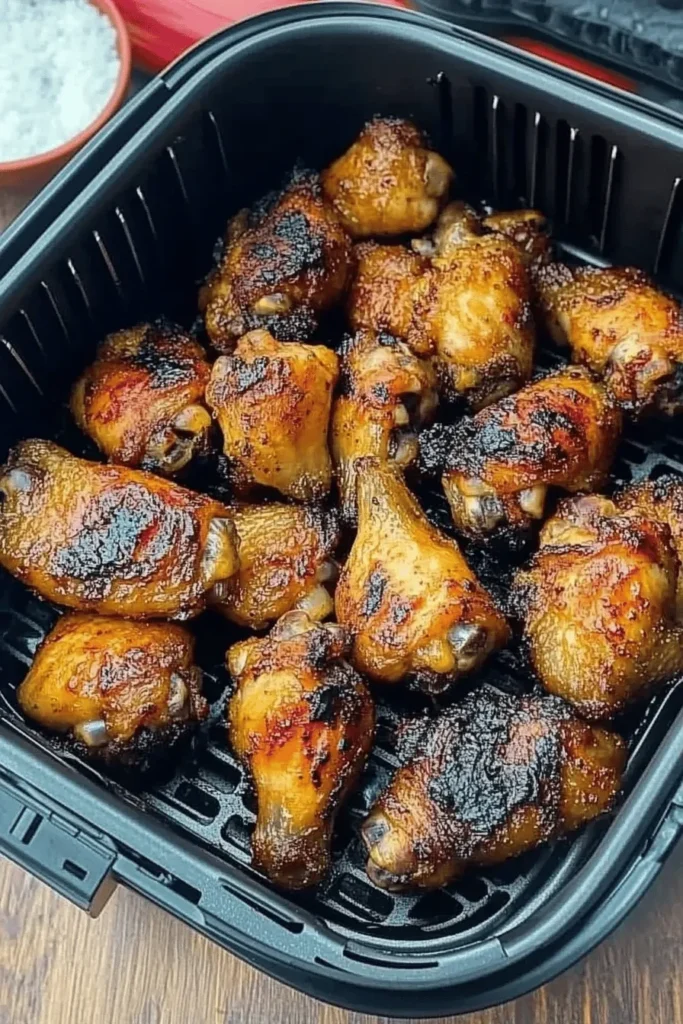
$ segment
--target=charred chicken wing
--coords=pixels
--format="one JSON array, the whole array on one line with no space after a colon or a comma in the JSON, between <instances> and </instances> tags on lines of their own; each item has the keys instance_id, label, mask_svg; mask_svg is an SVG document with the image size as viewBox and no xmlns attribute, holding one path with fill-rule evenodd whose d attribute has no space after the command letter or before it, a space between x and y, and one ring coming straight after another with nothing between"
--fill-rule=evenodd
<instances>
[{"instance_id":1,"label":"charred chicken wing","mask_svg":"<svg viewBox=\"0 0 683 1024\"><path fill-rule=\"evenodd\" d=\"M143 766L156 754L168 749L191 725L205 718L209 709L201 693L201 672L193 663L194 638L183 628L169 623L135 622L91 614L69 613L63 616L40 646L28 674L16 693L24 713L47 729L70 735L81 753L136 767Z\"/></svg>"},{"instance_id":2,"label":"charred chicken wing","mask_svg":"<svg viewBox=\"0 0 683 1024\"><path fill-rule=\"evenodd\" d=\"M184 469L196 453L206 451L211 418L204 404L204 393L211 369L200 345L177 327L162 321L117 332L107 337L98 350L96 360L77 381L71 396L71 409L78 426L91 437L110 461L169 475Z\"/></svg>"},{"instance_id":3,"label":"charred chicken wing","mask_svg":"<svg viewBox=\"0 0 683 1024\"><path fill-rule=\"evenodd\" d=\"M256 485L269 487L297 500L310 501L324 497L331 487L332 465L328 447L328 433L333 391L339 372L339 360L335 353L323 346L277 342L267 331L254 331L240 339L233 356L220 357L214 365L206 394L207 401L217 418L224 437L224 452L230 462L230 472L235 489L244 494Z\"/></svg>"},{"instance_id":4,"label":"charred chicken wing","mask_svg":"<svg viewBox=\"0 0 683 1024\"><path fill-rule=\"evenodd\" d=\"M470 569L455 542L430 524L405 484L398 469L373 457L357 462L358 532L347 562L342 571L334 600L338 619L354 636L352 662L359 671L380 682L396 683L407 676L426 692L442 693L459 678L478 669L491 652L508 641L508 625Z\"/></svg>"},{"instance_id":5,"label":"charred chicken wing","mask_svg":"<svg viewBox=\"0 0 683 1024\"><path fill-rule=\"evenodd\" d=\"M147 473L113 465L104 465L77 458L55 444L40 440L27 440L14 447L0 473L0 564L45 598L73 608L139 618L168 617L184 618L201 611L209 600L224 597L226 583L238 568L234 529L228 510L218 502Z\"/></svg>"},{"instance_id":6,"label":"charred chicken wing","mask_svg":"<svg viewBox=\"0 0 683 1024\"><path fill-rule=\"evenodd\" d=\"M592 371L604 377L605 383L621 406L631 414L638 415L651 410L672 414L680 412L683 407L683 320L679 303L656 288L644 273L633 268L615 268L569 267L555 262L538 271L536 285L540 303L549 330L558 343L570 345L574 361L586 364Z\"/></svg>"},{"instance_id":7,"label":"charred chicken wing","mask_svg":"<svg viewBox=\"0 0 683 1024\"><path fill-rule=\"evenodd\" d=\"M341 371L341 391L334 403L331 434L332 455L335 462L344 518L351 522L355 522L355 469L358 458L365 456L376 456L383 461L389 461L404 469L416 459L418 450L415 429L430 418L437 404L436 379L430 362L415 355L407 346L390 335L362 330L344 344Z\"/></svg>"},{"instance_id":8,"label":"charred chicken wing","mask_svg":"<svg viewBox=\"0 0 683 1024\"><path fill-rule=\"evenodd\" d=\"M317 506L299 506L273 503L265 505L247 505L231 507L230 511L239 539L239 569L231 582L228 598L216 608L239 625L260 630L294 608L304 609L311 618L322 620L332 613L334 605L328 588L336 579L338 572L333 555L339 540L339 525L337 513Z\"/></svg>"},{"instance_id":9,"label":"charred chicken wing","mask_svg":"<svg viewBox=\"0 0 683 1024\"><path fill-rule=\"evenodd\" d=\"M604 483L616 449L620 430L620 414L606 390L581 367L568 367L542 378L451 428L433 427L421 437L421 461L428 470L445 466L442 482L457 529L476 539L495 532L518 531L543 518L548 487L553 486L571 492L596 489Z\"/></svg>"},{"instance_id":10,"label":"charred chicken wing","mask_svg":"<svg viewBox=\"0 0 683 1024\"><path fill-rule=\"evenodd\" d=\"M528 569L517 574L513 590L513 602L523 619L533 666L546 689L570 702L584 717L607 719L635 699L648 695L653 687L683 670L683 628L675 612L679 562L667 527L635 509L621 512L611 500L596 494L564 501L540 533L540 548Z\"/></svg>"},{"instance_id":11,"label":"charred chicken wing","mask_svg":"<svg viewBox=\"0 0 683 1024\"><path fill-rule=\"evenodd\" d=\"M315 328L317 315L335 304L345 291L352 268L352 249L350 240L332 206L323 196L317 176L309 174L295 175L291 183L265 212L262 207L251 214L243 210L230 224L223 259L200 292L200 310L204 313L206 330L213 344L219 351L230 352L240 335L257 328L266 328L282 340L307 338Z\"/></svg>"},{"instance_id":12,"label":"charred chicken wing","mask_svg":"<svg viewBox=\"0 0 683 1024\"><path fill-rule=\"evenodd\" d=\"M363 823L362 834L369 853L367 872L376 884L389 890L442 887L469 867L497 864L578 827L610 809L618 792L626 757L626 745L618 735L579 720L562 701L552 697L528 696L516 698L487 687L442 712L437 719L422 718L404 726L399 752L402 765Z\"/></svg>"},{"instance_id":13,"label":"charred chicken wing","mask_svg":"<svg viewBox=\"0 0 683 1024\"><path fill-rule=\"evenodd\" d=\"M292 612L281 619L266 639L249 639L230 648L227 663L237 687L229 707L229 733L232 746L254 779L258 808L252 847L254 864L279 886L295 889L317 884L330 868L330 845L335 816L362 771L373 741L375 707L363 681L344 660L350 646L346 632L336 624L316 624L304 612Z\"/></svg>"},{"instance_id":14,"label":"charred chicken wing","mask_svg":"<svg viewBox=\"0 0 683 1024\"><path fill-rule=\"evenodd\" d=\"M433 222L448 192L453 176L453 170L442 157L426 148L424 136L411 122L395 118L378 117L368 122L353 145L324 172L322 178L325 194L333 203L347 231L356 239L374 235L387 236L422 231Z\"/></svg>"}]
</instances>

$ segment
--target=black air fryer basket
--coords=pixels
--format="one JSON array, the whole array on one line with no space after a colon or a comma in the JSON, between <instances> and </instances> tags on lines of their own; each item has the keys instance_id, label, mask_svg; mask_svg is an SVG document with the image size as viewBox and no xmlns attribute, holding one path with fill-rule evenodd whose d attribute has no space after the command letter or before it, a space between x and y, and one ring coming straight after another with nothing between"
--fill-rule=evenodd
<instances>
[{"instance_id":1,"label":"black air fryer basket","mask_svg":"<svg viewBox=\"0 0 683 1024\"><path fill-rule=\"evenodd\" d=\"M460 192L502 207L523 202L541 207L553 220L554 233L572 259L642 265L673 291L683 291L683 119L465 30L414 15L352 3L330 3L272 13L228 30L201 45L150 84L40 196L0 242L0 405L2 453L20 436L56 436L75 451L87 451L75 432L64 436L62 405L69 385L107 331L163 312L190 324L195 313L196 283L209 269L214 242L230 214L276 184L297 159L320 168L347 146L368 117L376 112L412 117L456 167ZM221 710L228 681L220 662L230 637L223 622L201 619L199 650L215 715L199 742L163 776L134 791L57 749L19 715L13 694L56 611L3 573L0 579L0 850L94 914L120 880L259 968L320 998L367 1012L421 1017L476 1009L517 996L552 977L590 949L613 928L652 882L683 826L683 686L674 686L623 724L631 745L624 798L612 818L596 822L577 837L461 880L440 893L396 896L372 887L365 874L357 823L395 764L389 729L393 712L381 707L379 743L359 792L339 822L332 877L313 894L287 896L274 891L249 865L249 835L255 808L242 772L228 748ZM616 473L624 480L683 470L683 430L679 421L670 430L657 423L629 432ZM502 655L487 674L495 685L528 688L529 672L511 655Z\"/></svg>"}]
</instances>

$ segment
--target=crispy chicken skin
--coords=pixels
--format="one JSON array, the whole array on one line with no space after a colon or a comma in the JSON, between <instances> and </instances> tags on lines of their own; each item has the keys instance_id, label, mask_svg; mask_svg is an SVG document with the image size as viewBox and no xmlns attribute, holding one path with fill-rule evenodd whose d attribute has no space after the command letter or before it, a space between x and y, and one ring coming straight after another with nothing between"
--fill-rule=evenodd
<instances>
[{"instance_id":1,"label":"crispy chicken skin","mask_svg":"<svg viewBox=\"0 0 683 1024\"><path fill-rule=\"evenodd\" d=\"M322 174L324 192L334 205L347 231L355 238L364 238L375 235L388 236L422 231L434 221L447 194L453 177L453 170L440 155L426 148L424 135L410 122L402 119L376 117L367 123L353 145Z\"/></svg>"},{"instance_id":2,"label":"crispy chicken skin","mask_svg":"<svg viewBox=\"0 0 683 1024\"><path fill-rule=\"evenodd\" d=\"M586 718L607 719L635 700L649 695L653 687L683 670L683 627L675 614L679 562L667 527L635 509L621 512L611 500L597 494L563 501L556 514L541 530L540 547L529 568L516 575L511 600L522 618L533 666L545 689L566 699Z\"/></svg>"},{"instance_id":3,"label":"crispy chicken skin","mask_svg":"<svg viewBox=\"0 0 683 1024\"><path fill-rule=\"evenodd\" d=\"M530 384L452 428L434 427L424 433L420 439L422 467L433 471L444 466L442 481L456 528L475 539L493 533L522 531L544 516L547 491L550 485L571 492L594 490L604 484L617 446L621 423L620 414L604 387L582 367L566 367Z\"/></svg>"},{"instance_id":4,"label":"crispy chicken skin","mask_svg":"<svg viewBox=\"0 0 683 1024\"><path fill-rule=\"evenodd\" d=\"M487 687L441 712L436 719L424 718L406 724L400 739L401 766L363 824L362 833L369 855L366 869L371 880L384 889L440 888L470 867L497 864L577 828L611 808L618 792L626 757L626 745L618 735L579 720L560 699L533 695L516 698Z\"/></svg>"},{"instance_id":5,"label":"crispy chicken skin","mask_svg":"<svg viewBox=\"0 0 683 1024\"><path fill-rule=\"evenodd\" d=\"M307 338L315 328L317 315L335 304L345 291L352 269L352 245L332 206L323 196L317 174L299 173L270 206L261 204L251 213L242 210L229 225L225 252L221 262L200 291L199 303L209 338L218 351L231 352L239 336L257 328L266 328L283 341Z\"/></svg>"},{"instance_id":6,"label":"crispy chicken skin","mask_svg":"<svg viewBox=\"0 0 683 1024\"><path fill-rule=\"evenodd\" d=\"M477 670L493 650L503 645L510 639L508 625L468 566L455 541L443 534L428 522L397 468L372 457L357 462L358 533L334 595L337 619L350 630L354 638L352 662L360 672L379 682L397 683L406 676L426 692L442 693L462 676Z\"/></svg>"},{"instance_id":7,"label":"crispy chicken skin","mask_svg":"<svg viewBox=\"0 0 683 1024\"><path fill-rule=\"evenodd\" d=\"M355 329L368 328L387 332L405 341L416 354L433 354L444 392L451 398L464 397L476 410L521 386L531 376L535 335L531 303L531 284L524 258L515 244L501 234L469 235L467 230L463 241L444 243L443 254L429 258L398 246L382 246L366 242L357 248L357 273L349 293L348 318ZM451 239L456 228L450 226Z\"/></svg>"},{"instance_id":8,"label":"crispy chicken skin","mask_svg":"<svg viewBox=\"0 0 683 1024\"><path fill-rule=\"evenodd\" d=\"M606 385L624 410L635 416L654 410L669 414L679 413L683 407L683 320L679 303L656 288L642 271L632 268L615 268L569 267L559 263L553 263L537 272L535 283L541 310L551 335L559 344L568 344L575 362L584 363L595 373L604 377Z\"/></svg>"},{"instance_id":9,"label":"crispy chicken skin","mask_svg":"<svg viewBox=\"0 0 683 1024\"><path fill-rule=\"evenodd\" d=\"M669 528L672 542L677 554L680 566L683 567L683 480L672 475L667 475L654 480L631 485L616 496L615 500L620 510L638 510L645 518L664 524ZM679 569L677 595L677 619L683 623L683 569Z\"/></svg>"},{"instance_id":10,"label":"crispy chicken skin","mask_svg":"<svg viewBox=\"0 0 683 1024\"><path fill-rule=\"evenodd\" d=\"M218 502L149 473L78 459L54 443L36 439L22 442L13 449L0 473L0 564L43 597L69 607L137 618L171 617L184 619L202 610L208 601L224 595L226 583L239 567L233 525L227 508Z\"/></svg>"},{"instance_id":11,"label":"crispy chicken skin","mask_svg":"<svg viewBox=\"0 0 683 1024\"><path fill-rule=\"evenodd\" d=\"M182 627L169 623L132 621L84 613L69 613L61 617L38 650L31 669L16 693L23 712L48 730L70 734L80 752L98 758L137 767L167 748L191 725L207 717L208 706L201 692L202 673L193 663L194 638Z\"/></svg>"},{"instance_id":12,"label":"crispy chicken skin","mask_svg":"<svg viewBox=\"0 0 683 1024\"><path fill-rule=\"evenodd\" d=\"M80 429L90 436L110 461L167 475L171 475L183 469L197 453L207 450L211 417L204 405L204 391L210 375L210 366L200 345L179 328L163 320L117 332L107 337L99 348L94 362L77 381L71 394L71 411Z\"/></svg>"},{"instance_id":13,"label":"crispy chicken skin","mask_svg":"<svg viewBox=\"0 0 683 1024\"><path fill-rule=\"evenodd\" d=\"M206 392L207 402L217 418L223 434L225 455L229 458L232 482L239 493L247 493L256 485L274 488L289 497L303 501L319 500L329 492L332 478L332 465L328 447L328 432L333 392L339 373L339 357L327 347L276 341L266 330L252 331L240 339L233 355L220 357L214 365Z\"/></svg>"},{"instance_id":14,"label":"crispy chicken skin","mask_svg":"<svg viewBox=\"0 0 683 1024\"><path fill-rule=\"evenodd\" d=\"M230 511L239 539L239 569L230 583L228 597L216 608L232 621L255 630L260 630L294 608L304 609L312 618L323 619L332 613L334 606L328 587L337 579L338 569L333 556L340 539L339 518L336 511L314 506L301 506L272 503L265 505L247 505L230 507Z\"/></svg>"},{"instance_id":15,"label":"crispy chicken skin","mask_svg":"<svg viewBox=\"0 0 683 1024\"><path fill-rule=\"evenodd\" d=\"M237 686L229 708L229 737L234 750L252 776L256 792L258 811L252 846L254 864L276 884L293 890L321 882L330 867L330 842L336 814L359 777L374 740L374 703L361 677L345 662L350 639L339 625L314 623L304 612L292 612L282 618L265 639L252 638L230 648L227 664Z\"/></svg>"},{"instance_id":16,"label":"crispy chicken skin","mask_svg":"<svg viewBox=\"0 0 683 1024\"><path fill-rule=\"evenodd\" d=\"M331 445L341 499L343 517L350 522L355 522L356 460L362 456L375 456L405 469L416 459L418 450L415 430L430 419L437 405L436 378L430 362L415 355L406 344L389 335L370 331L361 331L345 341L342 351L341 388L333 406Z\"/></svg>"},{"instance_id":17,"label":"crispy chicken skin","mask_svg":"<svg viewBox=\"0 0 683 1024\"><path fill-rule=\"evenodd\" d=\"M486 230L502 234L511 240L521 252L528 266L536 266L548 263L552 258L552 245L545 216L540 211L533 209L520 209L493 213L483 219L483 226Z\"/></svg>"},{"instance_id":18,"label":"crispy chicken skin","mask_svg":"<svg viewBox=\"0 0 683 1024\"><path fill-rule=\"evenodd\" d=\"M427 257L448 257L454 254L460 245L489 233L495 233L504 236L516 245L522 256L526 265L530 267L548 262L552 256L552 247L545 216L539 211L532 209L521 209L493 213L484 217L463 201L453 201L446 206L438 218L432 236L414 239L411 245L414 251Z\"/></svg>"}]
</instances>

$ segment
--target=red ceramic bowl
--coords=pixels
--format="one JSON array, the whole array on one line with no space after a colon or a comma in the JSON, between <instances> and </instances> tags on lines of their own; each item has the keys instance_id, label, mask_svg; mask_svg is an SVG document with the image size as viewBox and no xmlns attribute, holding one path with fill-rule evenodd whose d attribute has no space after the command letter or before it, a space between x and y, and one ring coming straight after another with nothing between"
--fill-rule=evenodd
<instances>
[{"instance_id":1,"label":"red ceramic bowl","mask_svg":"<svg viewBox=\"0 0 683 1024\"><path fill-rule=\"evenodd\" d=\"M35 156L8 162L0 162L0 187L31 186L37 188L55 174L106 122L120 106L129 85L131 70L131 47L128 32L122 16L113 0L88 0L107 16L115 28L117 39L117 48L120 60L120 70L113 92L108 103L94 121L75 137L58 147Z\"/></svg>"}]
</instances>

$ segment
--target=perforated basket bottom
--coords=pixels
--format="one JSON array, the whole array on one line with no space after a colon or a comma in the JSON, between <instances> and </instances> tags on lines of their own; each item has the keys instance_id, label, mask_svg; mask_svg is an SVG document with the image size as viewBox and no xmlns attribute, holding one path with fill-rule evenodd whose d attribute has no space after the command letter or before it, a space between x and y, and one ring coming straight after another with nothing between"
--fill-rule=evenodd
<instances>
[{"instance_id":1,"label":"perforated basket bottom","mask_svg":"<svg viewBox=\"0 0 683 1024\"><path fill-rule=\"evenodd\" d=\"M425 706L419 697L392 691L389 697L378 692L378 739L359 789L339 817L334 843L334 866L329 878L315 892L293 895L293 902L316 914L340 932L388 947L395 941L418 945L448 939L450 944L470 942L511 918L525 916L569 878L599 840L606 822L597 822L576 837L532 852L496 869L470 873L441 892L398 896L377 889L367 880L358 826L374 799L386 784L396 764L392 736L397 721ZM249 847L256 806L249 782L228 747L224 711L231 682L222 664L226 647L245 634L210 613L193 623L197 636L197 657L205 673L205 689L211 704L211 718L178 759L138 790L81 762L24 721L17 707L14 693L38 646L60 612L39 599L6 574L0 574L0 711L20 730L40 739L57 756L203 845L251 873ZM613 476L618 484L672 472L683 475L683 432L675 425L668 431L658 422L627 430ZM653 699L646 709L634 710L617 725L631 743L626 789L650 757L683 699L683 687L673 687ZM484 681L521 693L535 685L522 651L515 646L499 655L472 686ZM493 592L502 598L512 571L525 557L486 553L471 546L466 552L474 568ZM451 526L445 499L435 491L420 493L423 504L435 522L450 533ZM60 413L56 439L78 454L95 455ZM547 367L561 361L555 352L546 351L539 362Z\"/></svg>"}]
</instances>

